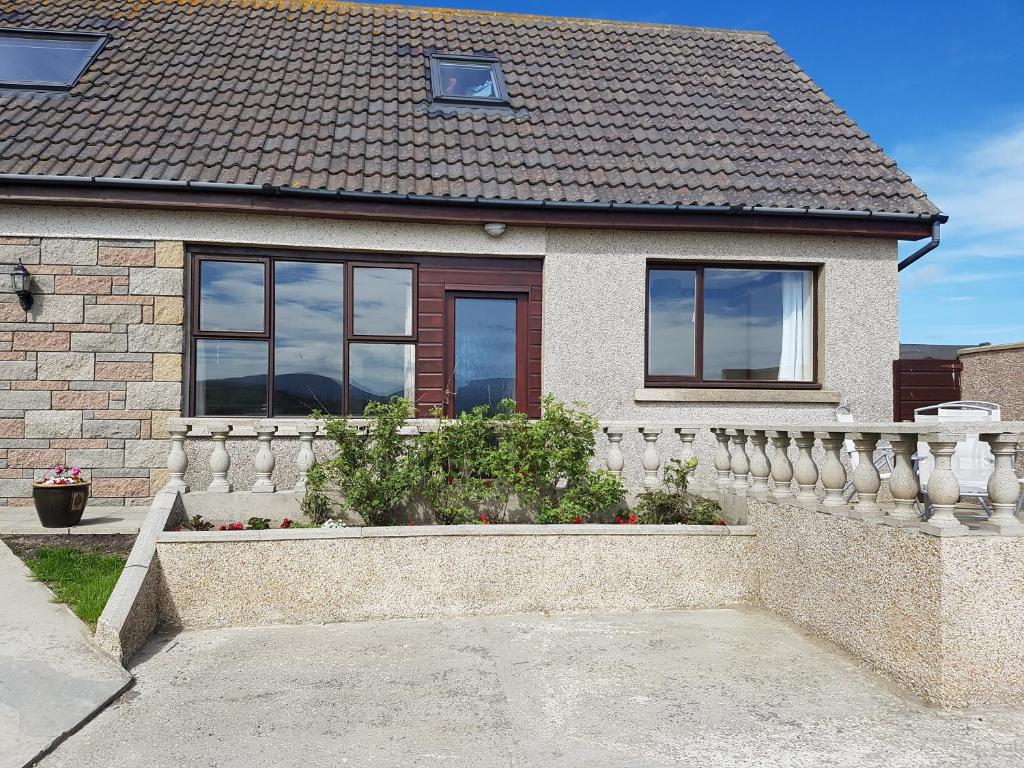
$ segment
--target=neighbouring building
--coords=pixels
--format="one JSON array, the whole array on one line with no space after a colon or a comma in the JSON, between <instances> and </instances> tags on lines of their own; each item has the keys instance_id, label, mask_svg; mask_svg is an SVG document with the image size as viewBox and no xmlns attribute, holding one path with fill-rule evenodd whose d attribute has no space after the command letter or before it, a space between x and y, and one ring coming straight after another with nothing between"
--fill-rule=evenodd
<instances>
[{"instance_id":1,"label":"neighbouring building","mask_svg":"<svg viewBox=\"0 0 1024 768\"><path fill-rule=\"evenodd\" d=\"M1004 344L991 344L960 349L958 355L962 365L961 382L963 399L999 403L1003 420L1024 421L1024 342Z\"/></svg>"},{"instance_id":2,"label":"neighbouring building","mask_svg":"<svg viewBox=\"0 0 1024 768\"><path fill-rule=\"evenodd\" d=\"M897 241L929 238L945 217L894 163L765 33L298 0L9 1L0 12L0 262L7 265L0 305L0 503L29 504L31 479L55 463L79 464L93 480L94 503L143 503L167 480L168 419L179 416L246 422L303 417L313 408L358 414L367 401L402 393L414 399L421 415L512 398L534 416L544 393L586 401L603 421L828 421L843 403L861 420L890 420L898 331ZM10 282L18 261L31 273L31 308L23 310Z\"/></svg>"}]
</instances>

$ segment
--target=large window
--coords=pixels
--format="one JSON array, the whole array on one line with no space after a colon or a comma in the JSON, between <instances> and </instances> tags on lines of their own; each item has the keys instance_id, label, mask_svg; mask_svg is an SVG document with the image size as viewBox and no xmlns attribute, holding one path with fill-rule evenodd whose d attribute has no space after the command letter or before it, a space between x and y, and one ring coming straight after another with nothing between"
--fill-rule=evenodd
<instances>
[{"instance_id":1,"label":"large window","mask_svg":"<svg viewBox=\"0 0 1024 768\"><path fill-rule=\"evenodd\" d=\"M495 56L489 55L432 54L430 58L431 89L433 102L485 106L507 106L508 98L500 64Z\"/></svg>"},{"instance_id":2,"label":"large window","mask_svg":"<svg viewBox=\"0 0 1024 768\"><path fill-rule=\"evenodd\" d=\"M393 396L414 397L416 321L416 266L412 264L369 264L321 261L284 257L211 256L197 256L193 265L192 350L193 371L191 409L196 416L307 416L313 409L332 414L361 414L369 401L385 401Z\"/></svg>"},{"instance_id":3,"label":"large window","mask_svg":"<svg viewBox=\"0 0 1024 768\"><path fill-rule=\"evenodd\" d=\"M647 383L656 386L686 386L691 385L814 386L815 376L814 312L815 272L808 269L651 265L647 273Z\"/></svg>"}]
</instances>

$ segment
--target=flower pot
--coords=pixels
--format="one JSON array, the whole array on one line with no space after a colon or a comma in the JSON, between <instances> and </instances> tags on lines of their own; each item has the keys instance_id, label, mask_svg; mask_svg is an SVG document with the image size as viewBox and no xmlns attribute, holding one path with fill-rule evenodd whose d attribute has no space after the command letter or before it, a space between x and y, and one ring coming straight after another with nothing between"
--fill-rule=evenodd
<instances>
[{"instance_id":1,"label":"flower pot","mask_svg":"<svg viewBox=\"0 0 1024 768\"><path fill-rule=\"evenodd\" d=\"M33 498L37 514L43 527L50 528L62 528L77 526L82 518L89 496L90 482L63 485L50 485L39 483L33 483Z\"/></svg>"}]
</instances>

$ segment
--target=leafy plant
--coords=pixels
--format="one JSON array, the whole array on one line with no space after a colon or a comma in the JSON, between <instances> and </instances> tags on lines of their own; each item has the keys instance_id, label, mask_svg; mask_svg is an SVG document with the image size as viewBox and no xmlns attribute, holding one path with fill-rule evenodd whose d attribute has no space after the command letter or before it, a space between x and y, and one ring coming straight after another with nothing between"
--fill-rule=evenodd
<instances>
[{"instance_id":1,"label":"leafy plant","mask_svg":"<svg viewBox=\"0 0 1024 768\"><path fill-rule=\"evenodd\" d=\"M366 427L353 426L347 417L326 419L325 431L335 445L335 454L329 461L314 466L307 476L307 493L303 503L303 511L315 522L322 522L340 512L339 506L359 514L370 525L387 525L393 521L394 514L411 496L419 478L415 460L415 444L401 433L401 428L413 413L413 404L405 398L392 397L387 403L371 402L366 405L364 416L369 422ZM337 489L341 498L331 498L330 489ZM313 418L322 418L321 414L314 413Z\"/></svg>"},{"instance_id":2,"label":"leafy plant","mask_svg":"<svg viewBox=\"0 0 1024 768\"><path fill-rule=\"evenodd\" d=\"M664 472L664 487L643 492L637 497L636 512L640 522L646 524L667 524L724 525L726 521L720 516L721 508L717 501L694 496L689 493L688 486L690 477L698 465L696 457L684 462L678 459L671 460L666 466Z\"/></svg>"},{"instance_id":3,"label":"leafy plant","mask_svg":"<svg viewBox=\"0 0 1024 768\"><path fill-rule=\"evenodd\" d=\"M270 520L266 518L254 517L250 517L247 521L248 530L266 530L270 528Z\"/></svg>"},{"instance_id":4,"label":"leafy plant","mask_svg":"<svg viewBox=\"0 0 1024 768\"><path fill-rule=\"evenodd\" d=\"M181 529L195 531L208 531L213 529L214 525L198 514L196 514L181 524Z\"/></svg>"}]
</instances>

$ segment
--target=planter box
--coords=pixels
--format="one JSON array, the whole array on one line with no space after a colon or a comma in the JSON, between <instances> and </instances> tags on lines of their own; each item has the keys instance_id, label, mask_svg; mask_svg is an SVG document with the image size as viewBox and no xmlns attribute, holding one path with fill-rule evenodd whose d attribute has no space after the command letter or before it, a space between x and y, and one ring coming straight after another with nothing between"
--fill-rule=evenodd
<instances>
[{"instance_id":1,"label":"planter box","mask_svg":"<svg viewBox=\"0 0 1024 768\"><path fill-rule=\"evenodd\" d=\"M336 622L376 619L518 613L700 608L754 603L757 591L753 531L746 527L700 526L541 525L469 525L375 528L315 529L159 534L156 547L167 598L161 608L162 624L186 628Z\"/></svg>"}]
</instances>

